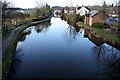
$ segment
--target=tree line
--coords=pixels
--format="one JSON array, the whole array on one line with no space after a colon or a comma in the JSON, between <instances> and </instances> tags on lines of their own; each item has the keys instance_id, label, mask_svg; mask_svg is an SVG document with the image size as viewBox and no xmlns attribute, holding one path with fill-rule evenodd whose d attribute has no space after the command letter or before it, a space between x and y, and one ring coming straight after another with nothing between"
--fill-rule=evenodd
<instances>
[{"instance_id":1,"label":"tree line","mask_svg":"<svg viewBox=\"0 0 120 80\"><path fill-rule=\"evenodd\" d=\"M27 12L14 11L10 12L8 9L8 8L12 8L12 3L5 0L5 1L0 2L2 3L2 30L3 32L7 31L9 27L11 27L19 25L27 22L32 21L32 19L41 18L43 18L50 15L52 12L49 5L47 4L43 6L30 9L26 9L25 11Z\"/></svg>"}]
</instances>

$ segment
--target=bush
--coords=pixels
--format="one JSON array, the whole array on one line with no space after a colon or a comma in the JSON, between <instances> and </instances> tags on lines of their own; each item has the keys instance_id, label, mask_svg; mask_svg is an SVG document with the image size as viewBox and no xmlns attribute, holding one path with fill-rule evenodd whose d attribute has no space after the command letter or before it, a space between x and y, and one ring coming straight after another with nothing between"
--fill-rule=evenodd
<instances>
[{"instance_id":1,"label":"bush","mask_svg":"<svg viewBox=\"0 0 120 80\"><path fill-rule=\"evenodd\" d=\"M73 26L76 22L76 15L74 14L70 14L67 18L68 23L73 24Z\"/></svg>"},{"instance_id":2,"label":"bush","mask_svg":"<svg viewBox=\"0 0 120 80\"><path fill-rule=\"evenodd\" d=\"M75 15L77 16L77 22L80 21L84 22L85 16L83 15L84 16L80 16L79 14Z\"/></svg>"},{"instance_id":3,"label":"bush","mask_svg":"<svg viewBox=\"0 0 120 80\"><path fill-rule=\"evenodd\" d=\"M104 24L102 23L95 23L94 22L93 27L99 28L103 28L104 26Z\"/></svg>"},{"instance_id":4,"label":"bush","mask_svg":"<svg viewBox=\"0 0 120 80\"><path fill-rule=\"evenodd\" d=\"M117 28L118 28L119 24L118 23L114 23L113 26Z\"/></svg>"}]
</instances>

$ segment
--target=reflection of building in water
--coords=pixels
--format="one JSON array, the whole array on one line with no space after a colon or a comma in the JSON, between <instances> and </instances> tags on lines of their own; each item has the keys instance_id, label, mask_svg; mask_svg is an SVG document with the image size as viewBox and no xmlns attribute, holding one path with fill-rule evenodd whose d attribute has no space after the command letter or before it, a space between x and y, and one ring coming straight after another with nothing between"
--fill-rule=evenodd
<instances>
[{"instance_id":1,"label":"reflection of building in water","mask_svg":"<svg viewBox=\"0 0 120 80\"><path fill-rule=\"evenodd\" d=\"M85 30L81 28L80 30L80 34L81 33Z\"/></svg>"},{"instance_id":2,"label":"reflection of building in water","mask_svg":"<svg viewBox=\"0 0 120 80\"><path fill-rule=\"evenodd\" d=\"M54 17L57 18L61 18L61 15L59 14L54 14Z\"/></svg>"},{"instance_id":3,"label":"reflection of building in water","mask_svg":"<svg viewBox=\"0 0 120 80\"><path fill-rule=\"evenodd\" d=\"M84 37L88 37L90 41L92 41L95 45L99 46L103 44L105 42L101 41L101 39L100 38L95 36L91 31L85 30L84 31Z\"/></svg>"},{"instance_id":4,"label":"reflection of building in water","mask_svg":"<svg viewBox=\"0 0 120 80\"><path fill-rule=\"evenodd\" d=\"M84 38L88 38L88 32L87 34L88 31L84 29Z\"/></svg>"},{"instance_id":5,"label":"reflection of building in water","mask_svg":"<svg viewBox=\"0 0 120 80\"><path fill-rule=\"evenodd\" d=\"M101 37L97 37L92 31L86 30L84 28L84 38L89 38L90 42L91 41L98 46L102 45L103 43L107 43L107 44L112 46L119 50L120 50L120 43L117 43L113 44L112 41L108 40L104 39L106 40L101 39Z\"/></svg>"}]
</instances>

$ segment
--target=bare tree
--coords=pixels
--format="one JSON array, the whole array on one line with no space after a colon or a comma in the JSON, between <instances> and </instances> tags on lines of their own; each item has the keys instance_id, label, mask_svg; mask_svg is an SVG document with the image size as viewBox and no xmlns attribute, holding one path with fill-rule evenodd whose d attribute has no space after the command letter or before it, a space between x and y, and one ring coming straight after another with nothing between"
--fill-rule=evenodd
<instances>
[{"instance_id":1,"label":"bare tree","mask_svg":"<svg viewBox=\"0 0 120 80\"><path fill-rule=\"evenodd\" d=\"M7 16L7 8L11 7L11 2L8 2L7 0L3 0L5 1L2 1L2 27L3 31L7 28L5 23Z\"/></svg>"},{"instance_id":2,"label":"bare tree","mask_svg":"<svg viewBox=\"0 0 120 80\"><path fill-rule=\"evenodd\" d=\"M45 6L46 4L46 0L35 0L36 6L36 7L40 8Z\"/></svg>"}]
</instances>

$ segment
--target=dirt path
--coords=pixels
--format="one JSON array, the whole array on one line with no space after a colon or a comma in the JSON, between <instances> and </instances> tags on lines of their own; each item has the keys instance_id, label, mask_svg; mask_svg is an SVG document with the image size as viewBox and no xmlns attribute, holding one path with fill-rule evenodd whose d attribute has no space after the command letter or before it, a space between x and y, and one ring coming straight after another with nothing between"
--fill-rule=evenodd
<instances>
[{"instance_id":1,"label":"dirt path","mask_svg":"<svg viewBox=\"0 0 120 80\"><path fill-rule=\"evenodd\" d=\"M11 30L11 32L9 36L5 39L2 40L2 61L5 57L10 44L13 37L15 33L20 27L25 26L23 25L21 26L20 26L17 28L13 30Z\"/></svg>"}]
</instances>

